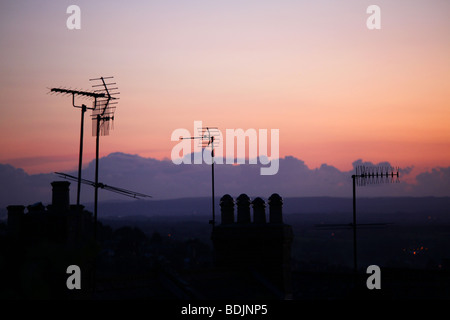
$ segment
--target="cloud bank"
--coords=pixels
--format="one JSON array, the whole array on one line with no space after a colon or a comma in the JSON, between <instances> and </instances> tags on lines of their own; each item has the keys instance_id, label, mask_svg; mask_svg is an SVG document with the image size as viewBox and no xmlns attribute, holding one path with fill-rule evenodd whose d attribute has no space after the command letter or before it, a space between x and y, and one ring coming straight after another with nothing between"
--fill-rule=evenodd
<instances>
[{"instance_id":1,"label":"cloud bank","mask_svg":"<svg viewBox=\"0 0 450 320\"><path fill-rule=\"evenodd\" d=\"M309 197L313 196L352 197L352 181L351 176L354 170L342 171L326 163L315 169L308 168L303 161L291 156L280 158L278 174L271 176L260 175L260 165L239 165L219 164L215 165L215 195L219 197L227 193L235 197L244 192L253 197L259 196L265 198L277 192L284 197ZM173 164L171 160L160 160L122 153L113 153L100 159L99 172L99 181L105 184L151 195L156 199L167 199L211 196L211 166L207 164ZM64 180L53 173L45 174L29 175L24 170L0 163L0 206L4 207L11 204L30 204L41 201L45 204L51 202L51 181ZM400 196L437 197L450 196L450 167L446 168L435 168L430 171L418 174L413 182L402 181L402 177L410 174L412 168L400 168L400 183L373 185L357 188L358 197ZM90 186L82 185L81 196L82 203L93 202L94 189ZM99 201L118 199L128 199L123 196L100 189ZM84 179L94 180L95 162L91 161L84 169L82 174ZM368 166L391 166L387 163L371 163L358 160L353 163L353 168L363 165ZM71 202L74 203L76 198L76 182L71 182ZM77 172L65 172L76 176Z\"/></svg>"}]
</instances>

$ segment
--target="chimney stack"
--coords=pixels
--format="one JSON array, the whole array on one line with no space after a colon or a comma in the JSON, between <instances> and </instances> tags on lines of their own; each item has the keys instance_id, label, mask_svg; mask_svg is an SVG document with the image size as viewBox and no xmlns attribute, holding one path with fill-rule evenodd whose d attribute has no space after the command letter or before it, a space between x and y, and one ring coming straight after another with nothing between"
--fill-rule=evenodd
<instances>
[{"instance_id":1,"label":"chimney stack","mask_svg":"<svg viewBox=\"0 0 450 320\"><path fill-rule=\"evenodd\" d=\"M69 211L70 205L69 188L70 182L66 181L55 181L51 183L52 187L52 210L61 212L65 212Z\"/></svg>"},{"instance_id":2,"label":"chimney stack","mask_svg":"<svg viewBox=\"0 0 450 320\"><path fill-rule=\"evenodd\" d=\"M221 198L221 205L222 223L213 229L211 237L214 249L214 262L216 267L239 274L243 272L254 272L273 288L275 288L274 293L281 298L289 298L292 294L291 255L291 246L293 239L292 226L283 223L282 212L283 200L279 194L274 193L269 198L268 204L270 215L268 224L266 217L266 202L259 196L252 201L245 193L236 198L237 214L237 221L233 223L233 198L227 194ZM253 223L251 223L250 206L253 205Z\"/></svg>"}]
</instances>

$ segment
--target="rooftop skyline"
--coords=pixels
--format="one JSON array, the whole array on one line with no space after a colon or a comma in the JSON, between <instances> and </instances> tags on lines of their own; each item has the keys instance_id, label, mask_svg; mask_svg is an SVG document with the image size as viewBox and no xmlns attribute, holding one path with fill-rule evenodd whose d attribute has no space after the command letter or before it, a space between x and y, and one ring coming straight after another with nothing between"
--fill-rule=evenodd
<instances>
[{"instance_id":1,"label":"rooftop skyline","mask_svg":"<svg viewBox=\"0 0 450 320\"><path fill-rule=\"evenodd\" d=\"M68 3L12 1L0 3L0 37L2 44L1 74L0 163L7 163L33 174L76 169L78 159L80 112L72 106L71 98L48 95L51 87L67 87L90 90L89 79L101 76L115 76L121 94L113 130L108 137L101 137L100 156L121 152L159 159L169 158L176 142L171 141L171 133L180 127L193 131L193 122L198 120L221 129L279 129L279 157L293 156L304 161L309 168L319 168L324 162L342 170L351 170L353 162L359 159L376 163L386 161L399 167L414 167L417 172L450 166L450 117L448 85L450 77L450 36L449 3L445 1L375 1L284 1L229 1L220 3L204 1L131 1L121 3L77 1L81 11L81 30L69 30L66 25ZM366 7L376 3L381 9L381 30L368 30ZM87 120L85 130L84 164L95 158L95 140L90 134L92 125Z\"/></svg>"}]
</instances>

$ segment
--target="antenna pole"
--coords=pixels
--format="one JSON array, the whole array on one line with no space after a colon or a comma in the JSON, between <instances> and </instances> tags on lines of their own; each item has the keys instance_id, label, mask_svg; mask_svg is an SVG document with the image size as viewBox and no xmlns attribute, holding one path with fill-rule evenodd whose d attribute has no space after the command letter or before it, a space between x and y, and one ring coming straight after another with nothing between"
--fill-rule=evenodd
<instances>
[{"instance_id":1,"label":"antenna pole","mask_svg":"<svg viewBox=\"0 0 450 320\"><path fill-rule=\"evenodd\" d=\"M211 144L211 157L212 163L211 162L212 183L212 219L208 221L214 228L215 224L215 193L214 170L214 148L215 138L214 134L217 135L218 127L202 127L201 130L201 136L189 137L183 137L179 139L200 139L203 147L207 147ZM206 134L207 131L207 136Z\"/></svg>"},{"instance_id":2,"label":"antenna pole","mask_svg":"<svg viewBox=\"0 0 450 320\"><path fill-rule=\"evenodd\" d=\"M95 191L94 218L94 238L96 241L97 237L97 222L98 202L98 185L99 187L98 180L98 176L99 156L99 146L100 126L100 115L98 114L96 118L97 122L96 133L96 155L95 176Z\"/></svg>"},{"instance_id":3,"label":"antenna pole","mask_svg":"<svg viewBox=\"0 0 450 320\"><path fill-rule=\"evenodd\" d=\"M353 246L354 264L355 284L357 279L357 238L356 227L357 229L356 220L356 185L361 186L371 184L375 184L389 182L394 182L394 177L397 177L396 181L399 182L399 171L398 167L395 173L394 168L390 168L372 167L374 168L360 166L362 167L356 168L356 174L352 175L353 195L353 224L352 222L353 230Z\"/></svg>"},{"instance_id":4,"label":"antenna pole","mask_svg":"<svg viewBox=\"0 0 450 320\"><path fill-rule=\"evenodd\" d=\"M354 271L356 277L357 271L357 246L356 241L357 243L356 228L356 175L352 175L353 193L353 245L354 265Z\"/></svg>"},{"instance_id":5,"label":"antenna pole","mask_svg":"<svg viewBox=\"0 0 450 320\"><path fill-rule=\"evenodd\" d=\"M211 137L212 152L211 150L212 164L212 219L211 223L214 229L215 223L215 191L214 186L215 188L214 177L214 136Z\"/></svg>"},{"instance_id":6,"label":"antenna pole","mask_svg":"<svg viewBox=\"0 0 450 320\"><path fill-rule=\"evenodd\" d=\"M84 114L86 111L86 105L83 104L81 107L81 119L80 140L79 161L78 169L78 173L77 194L77 206L81 205L80 204L80 200L81 180L82 163L83 145L84 125Z\"/></svg>"},{"instance_id":7,"label":"antenna pole","mask_svg":"<svg viewBox=\"0 0 450 320\"><path fill-rule=\"evenodd\" d=\"M95 178L94 211L94 241L97 241L97 222L98 202L98 189L99 185L98 180L99 155L99 147L100 125L100 120L101 118L99 114L97 114L96 119L96 155L95 174ZM97 291L96 290L96 282L97 260L97 256L94 262L93 277L93 292Z\"/></svg>"}]
</instances>

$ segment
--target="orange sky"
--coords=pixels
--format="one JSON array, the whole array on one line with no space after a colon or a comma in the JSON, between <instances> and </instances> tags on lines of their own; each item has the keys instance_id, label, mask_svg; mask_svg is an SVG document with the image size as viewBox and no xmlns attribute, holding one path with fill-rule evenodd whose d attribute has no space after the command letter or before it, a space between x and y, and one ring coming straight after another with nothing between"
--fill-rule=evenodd
<instances>
[{"instance_id":1,"label":"orange sky","mask_svg":"<svg viewBox=\"0 0 450 320\"><path fill-rule=\"evenodd\" d=\"M114 129L109 136L100 138L101 156L117 151L161 159L169 156L175 143L169 139L176 128L186 128L192 132L195 119L224 131L228 128L280 129L280 156L292 155L303 160L311 169L324 163L348 170L356 159L374 162L387 161L396 166L413 166L424 169L439 166L450 166L450 18L450 2L446 1L258 1L173 1L127 1L127 6L106 1L76 1L81 10L81 30L68 30L66 24L68 3L45 1L34 4L19 0L0 4L0 42L2 46L0 72L0 162L24 168L29 173L60 171L76 168L78 159L80 111L72 107L70 97L48 95L48 88L60 86L91 90L89 78L114 75L121 92ZM368 30L366 7L375 3L381 7L381 30ZM95 157L95 140L91 135L91 122L86 120L84 164Z\"/></svg>"}]
</instances>

